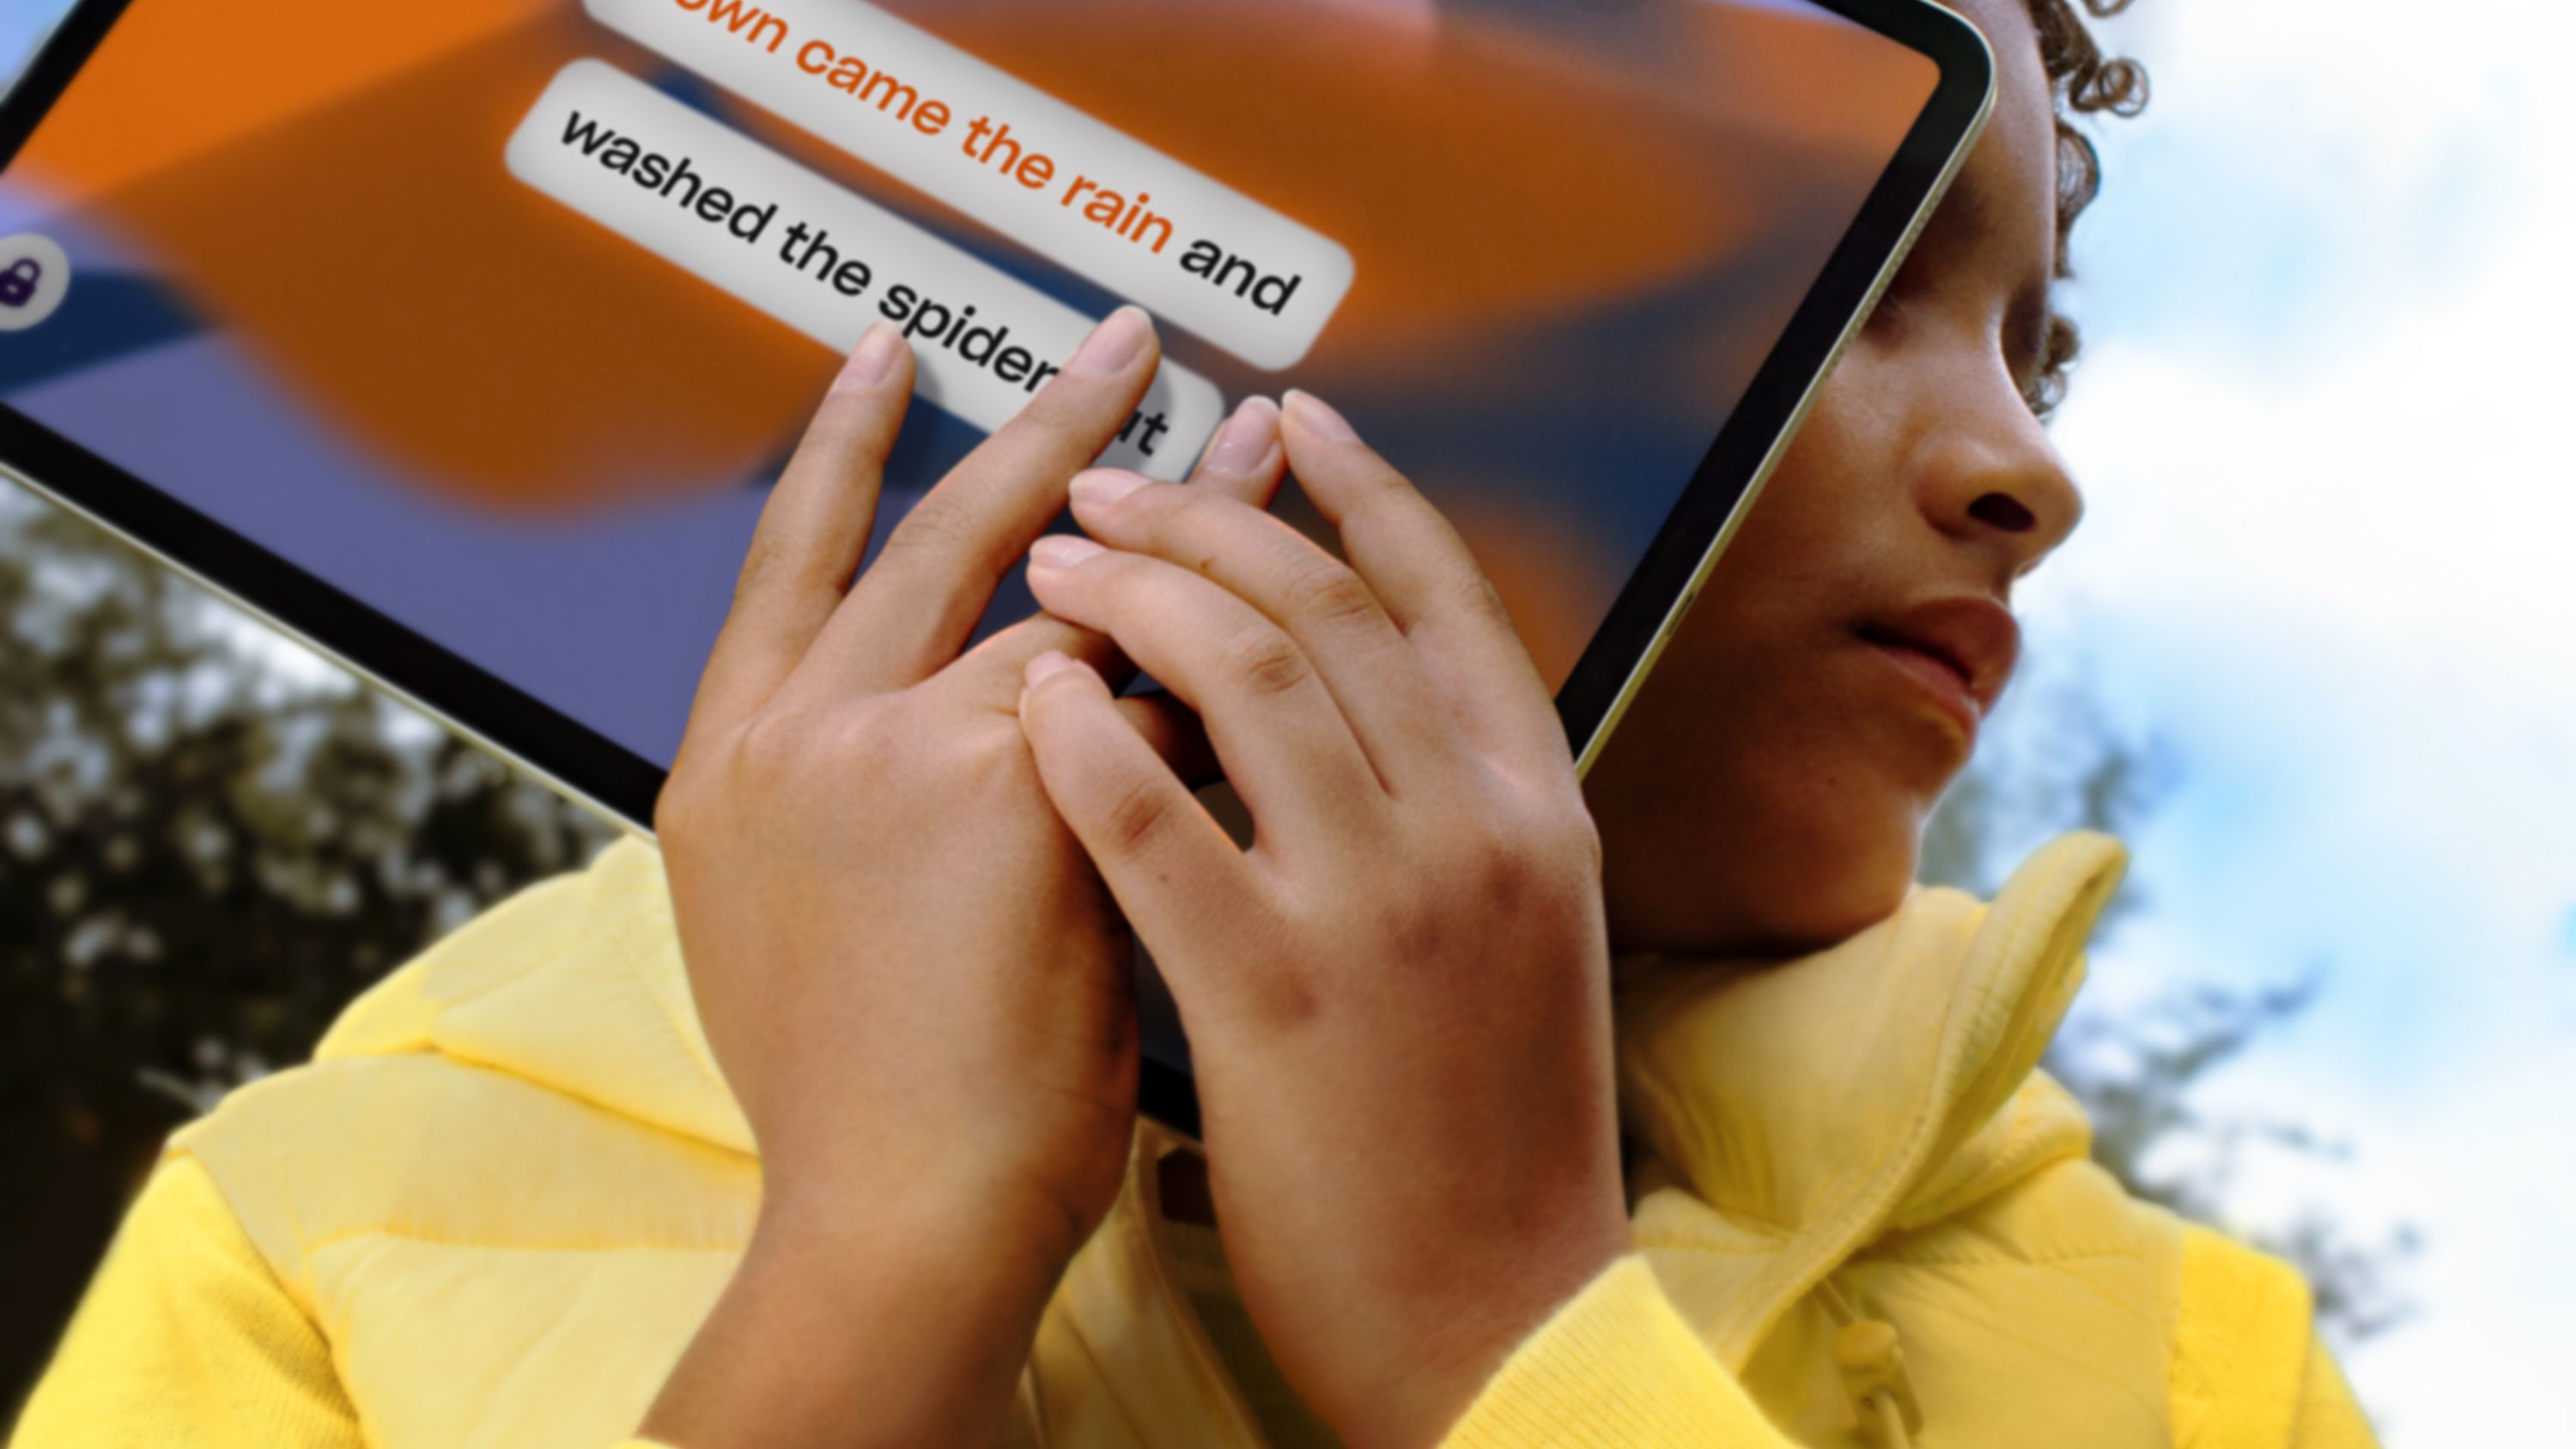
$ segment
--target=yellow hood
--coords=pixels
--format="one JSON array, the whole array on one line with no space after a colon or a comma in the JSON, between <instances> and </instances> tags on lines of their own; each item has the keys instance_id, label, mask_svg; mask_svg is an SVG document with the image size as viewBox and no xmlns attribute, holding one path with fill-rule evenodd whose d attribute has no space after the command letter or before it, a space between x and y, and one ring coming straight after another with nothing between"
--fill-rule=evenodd
<instances>
[{"instance_id":1,"label":"yellow hood","mask_svg":"<svg viewBox=\"0 0 2576 1449\"><path fill-rule=\"evenodd\" d=\"M1632 1143L1635 1236L1676 1308L1783 1429L1805 1445L1857 1444L1830 1352L1834 1328L1856 1314L1894 1324L1937 1443L2118 1446L2174 1443L2167 1401L2183 1236L2168 1217L2136 1206L2086 1160L2087 1126L2069 1097L2034 1068L2082 978L2081 944L2123 869L2115 843L2079 834L2034 856L1990 906L1950 890L1916 890L1895 917L1837 948L1785 965L1630 961L1618 1005L1622 1106ZM310 1141L320 1117L347 1118L351 1134L437 1133L436 1152L544 1163L545 1196L455 1207L461 1222L527 1218L531 1235L613 1221L626 1239L716 1241L747 1230L758 1186L749 1133L697 1026L657 853L632 840L613 846L589 872L534 890L476 921L353 1006L320 1047L310 1086L246 1092L230 1134L246 1141L272 1115ZM1071 1273L1039 1341L1030 1392L1045 1400L1050 1444L1255 1445L1241 1397L1187 1307L1155 1225L1152 1161L1171 1139L1147 1129L1122 1207ZM482 1282L463 1261L423 1263L348 1250L287 1277L349 1335L416 1315L427 1283ZM413 1204L456 1173L416 1151L388 1164L386 1185L356 1195L346 1163L296 1211L245 1215L282 1265L315 1240L367 1243L378 1208L312 1209L314 1197ZM623 1272L661 1273L613 1328L675 1348L722 1279L722 1261L684 1269L630 1262ZM416 1124L390 1114L394 1077L328 1094L323 1077L385 1071L444 1074ZM631 1348L635 1383L600 1389L601 1417L647 1395L659 1366ZM508 1130L459 1118L493 1111L509 1082L542 1088ZM256 1181L216 1127L189 1134L228 1181ZM539 1099L589 1103L588 1125L535 1123ZM657 1156L633 1134L685 1137L704 1164ZM383 1389L399 1389L399 1356L386 1351Z\"/></svg>"},{"instance_id":2,"label":"yellow hood","mask_svg":"<svg viewBox=\"0 0 2576 1449\"><path fill-rule=\"evenodd\" d=\"M1990 906L1953 889L1917 888L1899 914L1835 948L1783 966L1638 963L1619 999L1621 1101L1628 1132L1651 1151L1633 1172L1637 1235L1721 1359L1740 1369L1782 1311L1859 1248L1890 1232L1917 1231L1966 1210L2052 1163L2085 1158L2090 1129L2073 1100L2036 1068L2084 977L2083 943L2126 868L2122 848L2103 835L2073 834L2032 856Z\"/></svg>"},{"instance_id":3,"label":"yellow hood","mask_svg":"<svg viewBox=\"0 0 2576 1449\"><path fill-rule=\"evenodd\" d=\"M1618 1008L1622 1110L1630 1133L1653 1152L1640 1186L1682 1185L1723 1216L1759 1229L1846 1239L1919 1223L1966 1205L2051 1157L2084 1151L2086 1125L2060 1090L2031 1075L2083 978L2082 943L2124 869L2120 846L2103 836L2078 833L2036 854L1990 906L1952 889L1918 888L1895 917L1833 949L1793 963L1757 966L1661 961L1631 962ZM508 902L352 1007L317 1048L316 1061L425 1051L514 1075L624 1116L734 1152L753 1152L750 1130L716 1066L695 1011L656 851L632 838L613 844L579 881L585 911L536 895ZM514 936L509 952L472 949L483 934Z\"/></svg>"},{"instance_id":4,"label":"yellow hood","mask_svg":"<svg viewBox=\"0 0 2576 1449\"><path fill-rule=\"evenodd\" d=\"M505 1072L632 1119L737 1153L754 1153L749 1127L722 1077L696 1014L657 851L638 837L611 844L590 869L507 901L371 992L342 1016L316 1049L315 1061L424 1051ZM508 950L483 950L476 936L507 940ZM555 892L577 892L580 908L569 911Z\"/></svg>"}]
</instances>

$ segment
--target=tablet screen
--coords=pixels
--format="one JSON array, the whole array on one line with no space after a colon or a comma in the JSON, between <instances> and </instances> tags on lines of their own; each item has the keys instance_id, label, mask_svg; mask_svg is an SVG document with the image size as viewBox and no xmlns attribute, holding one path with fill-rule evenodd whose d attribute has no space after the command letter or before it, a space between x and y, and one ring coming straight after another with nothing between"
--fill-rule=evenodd
<instances>
[{"instance_id":1,"label":"tablet screen","mask_svg":"<svg viewBox=\"0 0 2576 1449\"><path fill-rule=\"evenodd\" d=\"M1551 681L1566 680L1942 79L1923 55L1805 0L378 0L266 0L255 6L132 0L0 176L0 235L45 238L35 320L1 288L0 403L656 767L669 763L764 494L846 348L878 317L911 335L923 377L877 531L1022 402L1102 314L1133 300L1161 319L1169 363L1111 460L1179 478L1234 401L1299 385L1333 400L1451 516L1486 563ZM993 618L1031 607L1014 581Z\"/></svg>"}]
</instances>

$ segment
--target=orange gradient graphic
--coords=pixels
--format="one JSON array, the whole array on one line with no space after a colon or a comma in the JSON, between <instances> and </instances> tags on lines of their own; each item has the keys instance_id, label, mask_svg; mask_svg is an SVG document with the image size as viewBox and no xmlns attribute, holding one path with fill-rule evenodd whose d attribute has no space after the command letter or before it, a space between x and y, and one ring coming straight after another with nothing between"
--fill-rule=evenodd
<instances>
[{"instance_id":1,"label":"orange gradient graphic","mask_svg":"<svg viewBox=\"0 0 2576 1449\"><path fill-rule=\"evenodd\" d=\"M555 70L587 54L650 77L659 63L587 21L571 0L455 0L394 6L276 0L251 9L138 0L37 135L15 176L149 258L156 271L345 440L430 489L487 508L555 514L700 479L749 475L792 436L833 362L802 338L512 183L500 165L504 141ZM1649 291L1723 261L1759 204L1713 142L1769 114L1796 117L1786 145L1872 167L1930 88L1929 66L1910 54L1793 16L1725 6L1693 6L1686 60L1643 76L1613 73L1489 18L1394 24L1352 5L1106 0L1075 7L1021 0L948 0L886 7L1350 247L1359 283L1297 378L1346 385L1436 365L1461 390L1524 365L1479 344L1523 324ZM974 223L745 106L725 119L839 181L961 238L980 239ZM1789 104L1830 76L1837 96L1883 97L1884 108ZM1885 77L1855 86L1852 67L1876 65Z\"/></svg>"}]
</instances>

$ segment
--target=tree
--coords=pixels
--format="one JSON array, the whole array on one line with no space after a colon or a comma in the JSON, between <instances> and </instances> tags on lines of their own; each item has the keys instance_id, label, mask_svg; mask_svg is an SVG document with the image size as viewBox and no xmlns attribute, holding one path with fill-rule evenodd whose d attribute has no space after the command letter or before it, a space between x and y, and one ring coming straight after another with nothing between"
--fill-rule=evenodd
<instances>
[{"instance_id":1,"label":"tree","mask_svg":"<svg viewBox=\"0 0 2576 1449\"><path fill-rule=\"evenodd\" d=\"M2306 1012L2330 984L2331 972L2314 967L2255 986L2183 985L2141 1011L2118 1014L2078 1008L2048 1055L2046 1068L2082 1102L2094 1126L2093 1156L2136 1196L2232 1231L2298 1266L2311 1281L2322 1331L2345 1348L2400 1325L2413 1313L2402 1285L2404 1265L2423 1248L2416 1230L2402 1225L2378 1242L2358 1242L2344 1224L2315 1211L2282 1226L2233 1222L2231 1188L2250 1153L2281 1152L2343 1160L2354 1150L2290 1120L2203 1112L2196 1091L2209 1077ZM2124 835L2147 818L2176 776L2176 764L2160 743L2114 722L2081 670L2020 691L1976 762L1945 800L1926 836L1923 878L1990 896L2029 849L2061 830L2084 828ZM2123 886L2096 931L2097 945L2143 903L2135 886Z\"/></svg>"},{"instance_id":2,"label":"tree","mask_svg":"<svg viewBox=\"0 0 2576 1449\"><path fill-rule=\"evenodd\" d=\"M31 1383L124 1207L171 1130L236 1085L304 1056L347 1001L440 933L530 880L577 865L610 837L609 828L351 678L302 653L86 523L3 488L0 492L0 931L0 1107L7 1129L0 1141L0 1253L11 1310L0 1330L0 1385Z\"/></svg>"}]
</instances>

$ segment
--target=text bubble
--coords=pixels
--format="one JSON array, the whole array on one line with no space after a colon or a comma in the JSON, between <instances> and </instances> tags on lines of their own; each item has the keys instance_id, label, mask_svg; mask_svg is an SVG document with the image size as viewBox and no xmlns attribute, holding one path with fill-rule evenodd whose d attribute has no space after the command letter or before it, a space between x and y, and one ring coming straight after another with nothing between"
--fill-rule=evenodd
<instances>
[{"instance_id":1,"label":"text bubble","mask_svg":"<svg viewBox=\"0 0 2576 1449\"><path fill-rule=\"evenodd\" d=\"M916 352L918 394L988 432L1012 417L1088 335L1092 319L603 62L582 59L560 71L508 144L507 167L524 183L829 347L846 352L875 320L900 326ZM1166 480L1177 480L1222 419L1222 396L1212 381L1166 361L1145 401L1102 461Z\"/></svg>"},{"instance_id":2,"label":"text bubble","mask_svg":"<svg viewBox=\"0 0 2576 1449\"><path fill-rule=\"evenodd\" d=\"M1300 362L1349 291L1355 268L1346 248L978 59L860 0L585 0L599 21L1264 370L1281 370Z\"/></svg>"}]
</instances>

